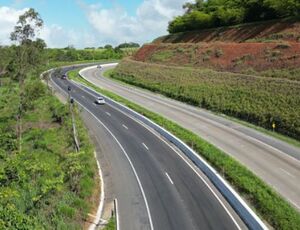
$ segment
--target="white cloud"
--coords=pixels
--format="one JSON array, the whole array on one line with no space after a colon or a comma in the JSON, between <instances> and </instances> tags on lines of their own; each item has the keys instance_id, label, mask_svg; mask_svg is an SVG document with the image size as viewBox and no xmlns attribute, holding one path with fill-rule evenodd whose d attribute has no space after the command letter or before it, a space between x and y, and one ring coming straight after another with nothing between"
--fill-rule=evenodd
<instances>
[{"instance_id":1,"label":"white cloud","mask_svg":"<svg viewBox=\"0 0 300 230\"><path fill-rule=\"evenodd\" d=\"M45 25L39 33L39 37L45 40L49 48L50 47L65 47L69 45L73 45L77 47L83 47L90 46L97 43L96 39L94 35L89 31L83 30L77 29L79 30L65 29L58 25ZM0 45L11 45L10 37L10 33L14 30L14 26L15 26L19 18L24 12L28 10L28 8L26 8L19 10L10 7L2 6L0 9Z\"/></svg>"},{"instance_id":2,"label":"white cloud","mask_svg":"<svg viewBox=\"0 0 300 230\"><path fill-rule=\"evenodd\" d=\"M69 46L67 45L72 45L76 47L81 48L90 46L94 46L97 42L95 36L91 32L83 30L77 29L79 30L69 29L67 30L62 27L58 25L52 25L50 26L45 26L41 32L40 37L45 40L49 48L50 47L61 48Z\"/></svg>"},{"instance_id":3,"label":"white cloud","mask_svg":"<svg viewBox=\"0 0 300 230\"><path fill-rule=\"evenodd\" d=\"M86 12L87 19L96 31L101 43L109 43L116 44L127 41L127 42L132 41L141 43L148 42L161 35L167 33L168 22L175 16L182 14L183 12L182 5L188 0L144 0L136 11L136 16L130 16L123 8L116 6L107 10L99 5L85 5L83 8Z\"/></svg>"},{"instance_id":4,"label":"white cloud","mask_svg":"<svg viewBox=\"0 0 300 230\"><path fill-rule=\"evenodd\" d=\"M105 8L98 4L94 4L88 5L83 3L83 1L78 0L83 10L85 11L87 19L92 28L80 28L72 29L64 28L59 25L45 25L40 33L40 37L44 39L49 47L65 47L69 45L73 45L79 48L109 44L116 45L123 42L137 42L142 43L151 41L156 37L167 33L168 22L175 16L182 14L183 11L182 6L187 0L144 0L138 7L134 16L129 15L124 8L115 4L113 8ZM11 44L9 37L17 21L19 16L25 12L27 8L19 10L12 7L0 6L0 45L6 45Z\"/></svg>"},{"instance_id":5,"label":"white cloud","mask_svg":"<svg viewBox=\"0 0 300 230\"><path fill-rule=\"evenodd\" d=\"M0 45L6 45L10 44L10 33L13 31L14 27L18 20L19 16L20 15L24 13L27 9L17 10L7 7L0 7Z\"/></svg>"}]
</instances>

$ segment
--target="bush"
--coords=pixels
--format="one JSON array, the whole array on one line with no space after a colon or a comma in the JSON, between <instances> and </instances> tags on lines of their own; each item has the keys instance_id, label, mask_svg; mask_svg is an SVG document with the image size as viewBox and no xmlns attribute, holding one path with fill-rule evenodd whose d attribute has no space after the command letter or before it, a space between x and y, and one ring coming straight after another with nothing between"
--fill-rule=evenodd
<instances>
[{"instance_id":1,"label":"bush","mask_svg":"<svg viewBox=\"0 0 300 230\"><path fill-rule=\"evenodd\" d=\"M183 16L179 16L169 23L168 31L171 33L183 32L193 30L198 30L221 26L227 26L236 25L242 23L274 19L282 18L283 17L296 16L296 17L300 15L300 2L297 0L289 0L285 1L279 0L255 0L251 1L233 0L210 0L206 1L196 1L196 3L191 3L184 5L187 10Z\"/></svg>"}]
</instances>

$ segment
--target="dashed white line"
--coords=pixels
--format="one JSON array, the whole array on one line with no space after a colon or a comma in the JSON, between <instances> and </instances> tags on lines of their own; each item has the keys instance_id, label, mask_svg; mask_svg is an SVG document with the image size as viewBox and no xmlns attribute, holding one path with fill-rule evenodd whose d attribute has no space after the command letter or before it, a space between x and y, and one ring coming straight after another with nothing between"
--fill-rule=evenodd
<instances>
[{"instance_id":1,"label":"dashed white line","mask_svg":"<svg viewBox=\"0 0 300 230\"><path fill-rule=\"evenodd\" d=\"M171 178L167 172L165 172L166 175L172 185L174 185L174 183Z\"/></svg>"},{"instance_id":2,"label":"dashed white line","mask_svg":"<svg viewBox=\"0 0 300 230\"><path fill-rule=\"evenodd\" d=\"M108 112L105 113L109 116L110 116L112 115Z\"/></svg>"},{"instance_id":3,"label":"dashed white line","mask_svg":"<svg viewBox=\"0 0 300 230\"><path fill-rule=\"evenodd\" d=\"M150 210L149 206L144 190L141 182L133 164L127 153L119 141L107 126L105 126L103 122L98 119L91 111L81 104L82 103L77 102L80 106L84 108L107 130L117 143L125 155L132 169L137 180L139 186L142 193L143 198L145 202L146 208L148 214L150 225L150 229L153 230L154 230L151 213Z\"/></svg>"},{"instance_id":4,"label":"dashed white line","mask_svg":"<svg viewBox=\"0 0 300 230\"><path fill-rule=\"evenodd\" d=\"M282 168L278 168L282 171L283 171L283 172L291 177L295 178L295 176L290 173Z\"/></svg>"},{"instance_id":5,"label":"dashed white line","mask_svg":"<svg viewBox=\"0 0 300 230\"><path fill-rule=\"evenodd\" d=\"M82 98L84 98L86 97L82 95Z\"/></svg>"},{"instance_id":6,"label":"dashed white line","mask_svg":"<svg viewBox=\"0 0 300 230\"><path fill-rule=\"evenodd\" d=\"M128 127L127 126L123 124L122 126L126 129L128 130Z\"/></svg>"},{"instance_id":7,"label":"dashed white line","mask_svg":"<svg viewBox=\"0 0 300 230\"><path fill-rule=\"evenodd\" d=\"M144 147L148 150L149 150L149 149L145 143L142 143Z\"/></svg>"}]
</instances>

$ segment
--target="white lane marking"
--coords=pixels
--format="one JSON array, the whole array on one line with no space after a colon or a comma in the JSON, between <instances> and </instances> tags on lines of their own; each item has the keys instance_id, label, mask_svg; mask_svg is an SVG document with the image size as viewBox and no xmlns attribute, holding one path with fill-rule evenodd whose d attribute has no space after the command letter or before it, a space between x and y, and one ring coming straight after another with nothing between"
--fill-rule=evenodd
<instances>
[{"instance_id":1,"label":"white lane marking","mask_svg":"<svg viewBox=\"0 0 300 230\"><path fill-rule=\"evenodd\" d=\"M107 115L111 117L111 114L108 112L106 112Z\"/></svg>"},{"instance_id":2,"label":"white lane marking","mask_svg":"<svg viewBox=\"0 0 300 230\"><path fill-rule=\"evenodd\" d=\"M144 147L148 150L149 150L149 149L145 143L142 143Z\"/></svg>"},{"instance_id":3,"label":"white lane marking","mask_svg":"<svg viewBox=\"0 0 300 230\"><path fill-rule=\"evenodd\" d=\"M126 129L128 130L128 127L127 126L123 124L122 126Z\"/></svg>"},{"instance_id":4,"label":"white lane marking","mask_svg":"<svg viewBox=\"0 0 300 230\"><path fill-rule=\"evenodd\" d=\"M86 97L82 95L82 98L84 98Z\"/></svg>"},{"instance_id":5,"label":"white lane marking","mask_svg":"<svg viewBox=\"0 0 300 230\"><path fill-rule=\"evenodd\" d=\"M166 175L172 185L174 185L174 183L171 178L167 172L165 172Z\"/></svg>"},{"instance_id":6,"label":"white lane marking","mask_svg":"<svg viewBox=\"0 0 300 230\"><path fill-rule=\"evenodd\" d=\"M110 106L123 114L142 126L149 131L155 136L162 141L168 146L185 162L196 174L203 182L208 188L212 193L217 200L221 205L232 220L238 230L242 230L241 228L235 219L226 206L223 202L215 192L212 188L206 181L192 165L182 156L180 152L179 152L165 140L160 136L148 127L143 123L139 121L122 111L115 107L111 105L108 106Z\"/></svg>"},{"instance_id":7,"label":"white lane marking","mask_svg":"<svg viewBox=\"0 0 300 230\"><path fill-rule=\"evenodd\" d=\"M284 169L282 168L278 168L286 174L293 178L295 178L295 176Z\"/></svg>"},{"instance_id":8,"label":"white lane marking","mask_svg":"<svg viewBox=\"0 0 300 230\"><path fill-rule=\"evenodd\" d=\"M217 200L221 205L232 220L233 222L236 226L238 230L241 230L241 228L230 212L222 201L218 196L213 190L212 188L205 180L193 167L181 154L166 141L157 134L144 124L117 108L109 104L107 104L111 107L117 110L118 111L144 127L148 130L165 143L181 158L185 161L188 165L205 184L208 188L213 194ZM84 89L82 90L88 93L90 93L86 90ZM99 92L94 91L97 93Z\"/></svg>"},{"instance_id":9,"label":"white lane marking","mask_svg":"<svg viewBox=\"0 0 300 230\"><path fill-rule=\"evenodd\" d=\"M212 193L221 205L232 220L233 222L236 226L238 230L241 230L241 228L233 216L223 202L213 190L212 188L205 180L195 169L181 154L166 141L152 130L143 123L134 118L117 108L109 104L107 104L111 107L115 109L121 113L128 117L137 123L141 125L148 130L154 135L170 147L180 158L184 160L184 161L196 174L204 183ZM85 92L89 93L89 92L83 89Z\"/></svg>"},{"instance_id":10,"label":"white lane marking","mask_svg":"<svg viewBox=\"0 0 300 230\"><path fill-rule=\"evenodd\" d=\"M118 201L116 197L115 202L115 207L116 211L115 209L116 213L116 215L115 213L116 217L117 226L116 230L120 230L121 229L120 226L119 214Z\"/></svg>"},{"instance_id":11,"label":"white lane marking","mask_svg":"<svg viewBox=\"0 0 300 230\"><path fill-rule=\"evenodd\" d=\"M84 108L107 130L117 143L126 157L133 171L139 186L143 197L148 215L150 225L150 229L153 230L154 230L152 219L148 203L145 193L142 186L141 182L135 169L132 162L127 153L119 141L115 136L110 130L107 126L105 126L103 122L102 122L88 109L79 102L76 102Z\"/></svg>"}]
</instances>

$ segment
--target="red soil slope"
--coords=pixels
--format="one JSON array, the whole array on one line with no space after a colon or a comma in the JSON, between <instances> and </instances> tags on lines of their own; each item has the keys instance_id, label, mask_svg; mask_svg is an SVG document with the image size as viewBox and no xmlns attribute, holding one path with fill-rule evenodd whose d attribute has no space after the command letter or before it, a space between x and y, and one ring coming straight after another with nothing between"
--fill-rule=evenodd
<instances>
[{"instance_id":1,"label":"red soil slope","mask_svg":"<svg viewBox=\"0 0 300 230\"><path fill-rule=\"evenodd\" d=\"M138 61L180 66L201 67L214 69L220 71L226 71L244 73L252 70L257 72L276 69L295 69L300 68L300 21L284 20L286 21L272 21L263 23L223 28L219 28L211 30L189 32L165 36L157 39L151 44L144 45L133 57L134 60Z\"/></svg>"}]
</instances>

